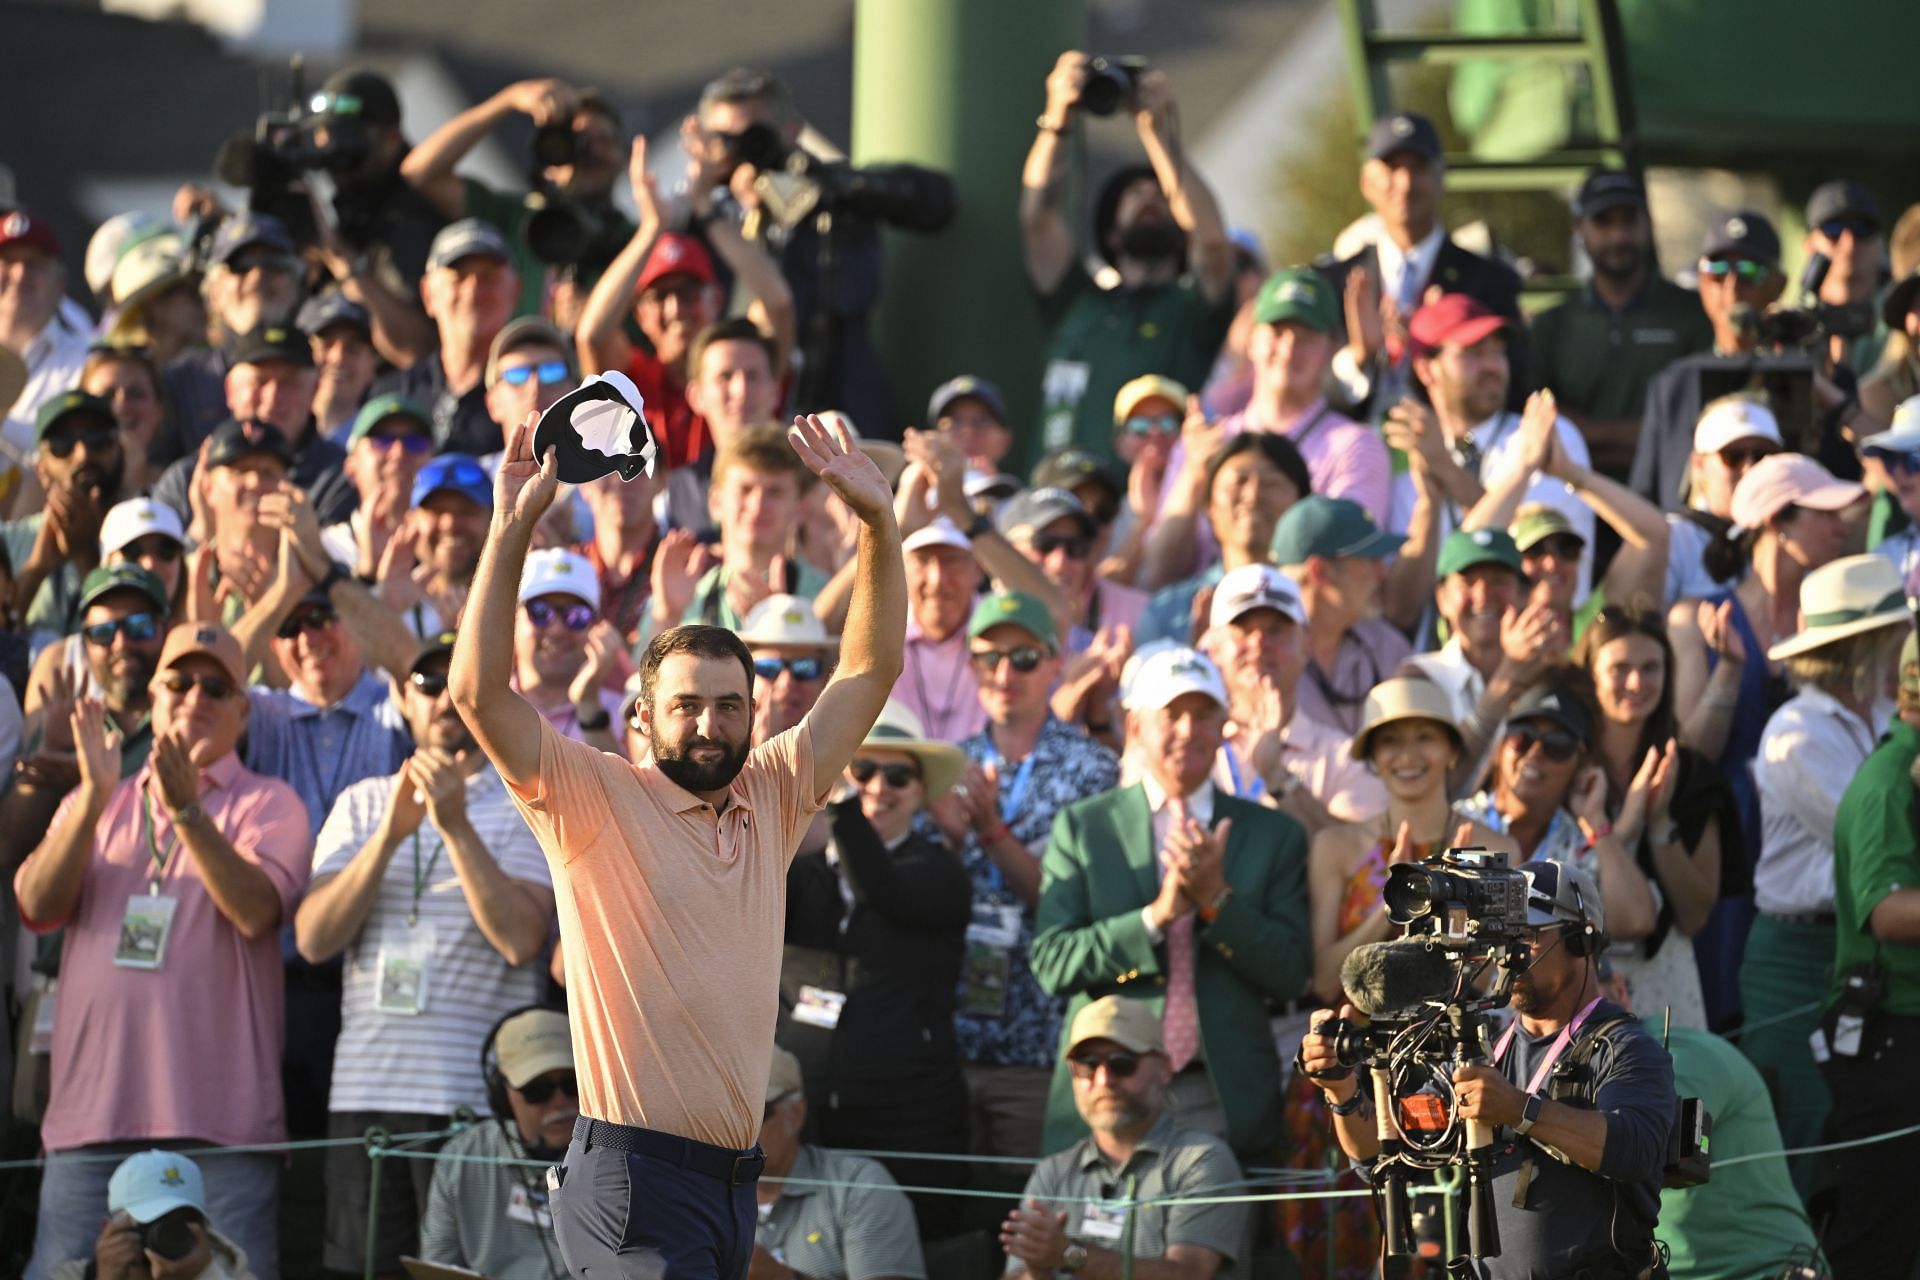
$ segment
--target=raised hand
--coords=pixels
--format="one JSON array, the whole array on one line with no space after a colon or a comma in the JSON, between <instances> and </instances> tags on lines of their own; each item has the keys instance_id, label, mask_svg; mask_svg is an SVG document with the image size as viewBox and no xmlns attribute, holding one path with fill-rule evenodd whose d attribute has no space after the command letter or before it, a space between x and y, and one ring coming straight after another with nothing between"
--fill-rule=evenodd
<instances>
[{"instance_id":1,"label":"raised hand","mask_svg":"<svg viewBox=\"0 0 1920 1280\"><path fill-rule=\"evenodd\" d=\"M618 629L604 618L595 622L586 637L584 648L584 662L569 688L569 698L577 706L594 698L613 672L622 643Z\"/></svg>"},{"instance_id":2,"label":"raised hand","mask_svg":"<svg viewBox=\"0 0 1920 1280\"><path fill-rule=\"evenodd\" d=\"M878 466L861 451L840 422L829 424L813 414L797 416L789 432L790 443L810 471L820 478L869 527L882 528L892 524L892 493Z\"/></svg>"},{"instance_id":3,"label":"raised hand","mask_svg":"<svg viewBox=\"0 0 1920 1280\"><path fill-rule=\"evenodd\" d=\"M74 704L68 716L68 723L77 756L81 784L102 797L110 793L120 780L121 752L117 734L109 734L104 703L97 698L83 698Z\"/></svg>"},{"instance_id":4,"label":"raised hand","mask_svg":"<svg viewBox=\"0 0 1920 1280\"><path fill-rule=\"evenodd\" d=\"M1343 286L1343 299L1349 347L1357 360L1363 363L1384 348L1386 336L1383 315L1383 301L1379 281L1371 270L1361 267L1349 271Z\"/></svg>"},{"instance_id":5,"label":"raised hand","mask_svg":"<svg viewBox=\"0 0 1920 1280\"><path fill-rule=\"evenodd\" d=\"M208 750L201 741L189 741L184 732L171 731L154 735L150 756L150 764L161 802L170 812L181 810L198 799L200 767L212 761L198 759Z\"/></svg>"},{"instance_id":6,"label":"raised hand","mask_svg":"<svg viewBox=\"0 0 1920 1280\"><path fill-rule=\"evenodd\" d=\"M710 566L711 554L688 529L672 529L662 537L655 554L651 572L651 589L655 616L677 623L691 602L696 584Z\"/></svg>"},{"instance_id":7,"label":"raised hand","mask_svg":"<svg viewBox=\"0 0 1920 1280\"><path fill-rule=\"evenodd\" d=\"M1444 432L1431 408L1410 398L1404 398L1390 407L1382 424L1382 433L1387 444L1405 454L1410 462L1432 471L1445 460L1447 448Z\"/></svg>"},{"instance_id":8,"label":"raised hand","mask_svg":"<svg viewBox=\"0 0 1920 1280\"><path fill-rule=\"evenodd\" d=\"M1731 597L1717 605L1702 600L1698 607L1697 619L1703 638L1711 651L1722 661L1738 666L1743 665L1747 657L1746 647L1738 627L1733 620L1734 603Z\"/></svg>"},{"instance_id":9,"label":"raised hand","mask_svg":"<svg viewBox=\"0 0 1920 1280\"><path fill-rule=\"evenodd\" d=\"M1608 794L1608 784L1604 770L1597 764L1588 764L1575 775L1567 803L1569 810L1591 830L1607 824L1606 806Z\"/></svg>"},{"instance_id":10,"label":"raised hand","mask_svg":"<svg viewBox=\"0 0 1920 1280\"><path fill-rule=\"evenodd\" d=\"M1388 865L1412 862L1416 860L1416 853L1410 823L1403 820L1397 831L1387 858Z\"/></svg>"},{"instance_id":11,"label":"raised hand","mask_svg":"<svg viewBox=\"0 0 1920 1280\"><path fill-rule=\"evenodd\" d=\"M1556 402L1551 390L1543 389L1534 392L1528 397L1523 410L1520 428L1523 461L1530 471L1542 471L1549 475L1555 475L1556 463L1563 460L1556 449L1558 416Z\"/></svg>"},{"instance_id":12,"label":"raised hand","mask_svg":"<svg viewBox=\"0 0 1920 1280\"><path fill-rule=\"evenodd\" d=\"M465 751L449 759L430 749L414 752L402 768L414 789L424 798L427 814L433 825L443 834L465 821Z\"/></svg>"},{"instance_id":13,"label":"raised hand","mask_svg":"<svg viewBox=\"0 0 1920 1280\"><path fill-rule=\"evenodd\" d=\"M389 793L385 810L384 820L388 830L394 837L405 837L417 831L427 812L425 793L416 784L411 769L412 756L393 777L394 784Z\"/></svg>"},{"instance_id":14,"label":"raised hand","mask_svg":"<svg viewBox=\"0 0 1920 1280\"><path fill-rule=\"evenodd\" d=\"M663 225L663 202L659 191L657 179L649 167L647 141L645 133L636 133L632 141L628 170L629 180L640 224Z\"/></svg>"},{"instance_id":15,"label":"raised hand","mask_svg":"<svg viewBox=\"0 0 1920 1280\"><path fill-rule=\"evenodd\" d=\"M501 97L512 109L530 117L536 126L568 123L579 110L580 98L578 92L565 82L558 79L530 79L513 84L501 91Z\"/></svg>"},{"instance_id":16,"label":"raised hand","mask_svg":"<svg viewBox=\"0 0 1920 1280\"><path fill-rule=\"evenodd\" d=\"M539 418L538 411L529 411L525 418L513 428L495 475L495 518L503 516L515 526L531 531L552 503L558 491L557 450L550 450L546 459L535 459L533 441Z\"/></svg>"},{"instance_id":17,"label":"raised hand","mask_svg":"<svg viewBox=\"0 0 1920 1280\"><path fill-rule=\"evenodd\" d=\"M1677 743L1671 737L1665 744L1651 747L1635 774L1623 803L1615 828L1629 849L1637 847L1641 834L1650 829L1664 832L1669 822L1674 788L1670 785L1677 765Z\"/></svg>"},{"instance_id":18,"label":"raised hand","mask_svg":"<svg viewBox=\"0 0 1920 1280\"><path fill-rule=\"evenodd\" d=\"M1177 871L1185 892L1195 906L1216 903L1227 887L1223 867L1225 851L1234 822L1228 819L1209 829L1190 819L1180 830L1169 829L1166 844L1171 869Z\"/></svg>"},{"instance_id":19,"label":"raised hand","mask_svg":"<svg viewBox=\"0 0 1920 1280\"><path fill-rule=\"evenodd\" d=\"M281 530L291 540L301 568L311 580L317 581L329 571L330 560L322 540L318 517L306 495L297 488L288 486L280 490L262 495L258 503L258 519L262 527Z\"/></svg>"},{"instance_id":20,"label":"raised hand","mask_svg":"<svg viewBox=\"0 0 1920 1280\"><path fill-rule=\"evenodd\" d=\"M1209 421L1198 395L1189 394L1180 436L1183 453L1182 471L1184 479L1197 487L1204 482L1211 459L1225 441L1224 429L1220 424Z\"/></svg>"}]
</instances>

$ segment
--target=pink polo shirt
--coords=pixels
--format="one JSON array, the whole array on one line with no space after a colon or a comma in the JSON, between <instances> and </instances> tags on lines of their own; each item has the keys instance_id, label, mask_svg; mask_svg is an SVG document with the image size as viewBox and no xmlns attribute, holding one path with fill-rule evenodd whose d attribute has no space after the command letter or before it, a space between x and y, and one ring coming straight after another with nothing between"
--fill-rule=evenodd
<instances>
[{"instance_id":1,"label":"pink polo shirt","mask_svg":"<svg viewBox=\"0 0 1920 1280\"><path fill-rule=\"evenodd\" d=\"M191 853L177 841L164 807L154 798L152 839L166 858L159 891L178 902L159 970L119 967L113 961L129 898L148 894L155 867L143 831L141 798L149 784L150 767L115 787L99 825L77 905L71 919L24 922L38 932L66 926L53 1038L51 1098L40 1135L47 1150L58 1151L100 1142L195 1139L226 1146L281 1141L286 1137L280 1070L285 1025L282 963L277 933L250 942L216 907ZM219 831L272 880L288 920L308 875L312 841L305 807L289 784L248 771L231 752L201 773L201 802ZM76 799L70 792L53 821L57 826Z\"/></svg>"},{"instance_id":2,"label":"pink polo shirt","mask_svg":"<svg viewBox=\"0 0 1920 1280\"><path fill-rule=\"evenodd\" d=\"M928 739L956 744L984 730L987 717L978 697L978 681L970 662L966 623L944 640L928 638L910 612L905 633L904 664L891 696L918 716Z\"/></svg>"}]
</instances>

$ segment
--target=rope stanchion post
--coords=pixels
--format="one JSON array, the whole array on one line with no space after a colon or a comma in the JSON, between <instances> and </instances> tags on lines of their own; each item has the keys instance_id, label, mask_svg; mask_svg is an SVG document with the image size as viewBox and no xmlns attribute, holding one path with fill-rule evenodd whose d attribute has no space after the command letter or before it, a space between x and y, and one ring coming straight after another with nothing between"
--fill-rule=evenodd
<instances>
[{"instance_id":1,"label":"rope stanchion post","mask_svg":"<svg viewBox=\"0 0 1920 1280\"><path fill-rule=\"evenodd\" d=\"M367 1129L362 1139L370 1162L369 1181L369 1198L363 1280L375 1280L378 1260L378 1230L380 1214L380 1191L383 1168L382 1159L393 1138L383 1127L375 1126Z\"/></svg>"}]
</instances>

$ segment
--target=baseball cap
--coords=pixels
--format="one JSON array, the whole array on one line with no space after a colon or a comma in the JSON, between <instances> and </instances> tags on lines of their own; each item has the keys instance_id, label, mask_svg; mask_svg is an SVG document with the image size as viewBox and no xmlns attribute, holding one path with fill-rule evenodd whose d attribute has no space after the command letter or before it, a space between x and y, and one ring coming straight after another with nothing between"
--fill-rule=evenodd
<instances>
[{"instance_id":1,"label":"baseball cap","mask_svg":"<svg viewBox=\"0 0 1920 1280\"><path fill-rule=\"evenodd\" d=\"M579 554L563 548L548 548L531 553L527 559L517 597L520 603L548 594L565 594L574 596L584 601L597 611L601 602L600 583L591 563Z\"/></svg>"},{"instance_id":2,"label":"baseball cap","mask_svg":"<svg viewBox=\"0 0 1920 1280\"><path fill-rule=\"evenodd\" d=\"M1734 488L1730 506L1734 536L1762 528L1769 519L1791 504L1826 511L1840 511L1865 496L1866 490L1857 483L1838 479L1816 460L1798 453L1782 452L1771 455L1750 466Z\"/></svg>"},{"instance_id":3,"label":"baseball cap","mask_svg":"<svg viewBox=\"0 0 1920 1280\"><path fill-rule=\"evenodd\" d=\"M1736 253L1777 268L1780 259L1781 247L1779 236L1773 225L1764 215L1752 210L1742 210L1722 216L1711 224L1701 252L1703 259Z\"/></svg>"},{"instance_id":4,"label":"baseball cap","mask_svg":"<svg viewBox=\"0 0 1920 1280\"><path fill-rule=\"evenodd\" d=\"M1525 692L1511 707L1507 718L1509 725L1531 719L1546 719L1567 730L1583 745L1591 743L1593 727L1591 717L1584 704L1570 694L1550 684L1537 684Z\"/></svg>"},{"instance_id":5,"label":"baseball cap","mask_svg":"<svg viewBox=\"0 0 1920 1280\"><path fill-rule=\"evenodd\" d=\"M1160 1020L1146 1004L1124 996L1107 995L1084 1006L1073 1019L1067 1052L1071 1052L1085 1042L1098 1039L1109 1040L1137 1054L1164 1052L1164 1042Z\"/></svg>"},{"instance_id":6,"label":"baseball cap","mask_svg":"<svg viewBox=\"0 0 1920 1280\"><path fill-rule=\"evenodd\" d=\"M1569 516L1559 508L1543 503L1530 503L1521 507L1508 531L1518 552L1523 555L1548 537L1559 535L1574 537L1584 546L1587 540L1573 525Z\"/></svg>"},{"instance_id":7,"label":"baseball cap","mask_svg":"<svg viewBox=\"0 0 1920 1280\"><path fill-rule=\"evenodd\" d=\"M410 499L412 507L420 507L425 499L439 491L452 491L491 511L493 503L492 484L485 470L478 461L469 455L457 453L443 453L426 463L415 478Z\"/></svg>"},{"instance_id":8,"label":"baseball cap","mask_svg":"<svg viewBox=\"0 0 1920 1280\"><path fill-rule=\"evenodd\" d=\"M1513 538L1505 531L1494 529L1456 530L1447 537L1438 556L1435 571L1435 581L1441 581L1450 576L1481 565L1497 565L1518 574L1524 573L1520 552Z\"/></svg>"},{"instance_id":9,"label":"baseball cap","mask_svg":"<svg viewBox=\"0 0 1920 1280\"><path fill-rule=\"evenodd\" d=\"M327 289L309 299L300 309L296 318L297 328L310 335L318 335L336 324L349 324L365 338L371 337L371 323L369 315L363 306L347 298L336 289Z\"/></svg>"},{"instance_id":10,"label":"baseball cap","mask_svg":"<svg viewBox=\"0 0 1920 1280\"><path fill-rule=\"evenodd\" d=\"M88 573L82 583L77 606L82 612L100 598L118 591L133 590L140 592L160 611L166 611L170 605L165 586L155 574L137 565L123 562L96 567Z\"/></svg>"},{"instance_id":11,"label":"baseball cap","mask_svg":"<svg viewBox=\"0 0 1920 1280\"><path fill-rule=\"evenodd\" d=\"M1316 270L1306 267L1278 271L1264 282L1255 298L1253 318L1257 324L1301 323L1316 333L1327 334L1334 330L1338 322L1338 308L1332 289Z\"/></svg>"},{"instance_id":12,"label":"baseball cap","mask_svg":"<svg viewBox=\"0 0 1920 1280\"><path fill-rule=\"evenodd\" d=\"M998 502L1011 498L1022 491L1023 487L1019 477L1008 473L993 473L969 469L963 481L963 493L977 507L982 499Z\"/></svg>"},{"instance_id":13,"label":"baseball cap","mask_svg":"<svg viewBox=\"0 0 1920 1280\"><path fill-rule=\"evenodd\" d=\"M749 611L738 634L741 640L750 647L799 647L833 650L838 648L840 641L829 633L813 609L811 601L796 595L777 593L764 598Z\"/></svg>"},{"instance_id":14,"label":"baseball cap","mask_svg":"<svg viewBox=\"0 0 1920 1280\"><path fill-rule=\"evenodd\" d=\"M1086 536L1092 536L1098 526L1077 496L1068 489L1050 486L1026 490L1009 499L1001 509L996 519L997 528L1002 535L1010 538L1022 533L1033 534L1059 518L1073 518Z\"/></svg>"},{"instance_id":15,"label":"baseball cap","mask_svg":"<svg viewBox=\"0 0 1920 1280\"><path fill-rule=\"evenodd\" d=\"M1004 398L996 384L976 375L964 374L949 379L934 390L929 400L927 422L935 425L956 401L969 397L980 400L987 408L996 421L1005 426L1009 417Z\"/></svg>"},{"instance_id":16,"label":"baseball cap","mask_svg":"<svg viewBox=\"0 0 1920 1280\"><path fill-rule=\"evenodd\" d=\"M1224 707L1229 703L1224 680L1217 666L1204 654L1188 646L1172 645L1151 655L1134 674L1124 703L1129 710L1157 710L1188 693L1204 693Z\"/></svg>"},{"instance_id":17,"label":"baseball cap","mask_svg":"<svg viewBox=\"0 0 1920 1280\"><path fill-rule=\"evenodd\" d=\"M290 471L293 464L292 452L284 435L276 428L263 422L228 420L215 429L210 438L205 459L207 467L222 467L231 465L247 457L260 456L272 457Z\"/></svg>"},{"instance_id":18,"label":"baseball cap","mask_svg":"<svg viewBox=\"0 0 1920 1280\"><path fill-rule=\"evenodd\" d=\"M659 234L651 249L634 288L634 295L642 294L664 277L673 274L688 274L703 283L712 284L717 277L709 252L701 241L691 236L673 232Z\"/></svg>"},{"instance_id":19,"label":"baseball cap","mask_svg":"<svg viewBox=\"0 0 1920 1280\"><path fill-rule=\"evenodd\" d=\"M1714 454L1740 440L1763 439L1782 447L1783 442L1777 420L1769 408L1758 401L1742 396L1731 396L1713 401L1697 420L1692 450L1698 454Z\"/></svg>"},{"instance_id":20,"label":"baseball cap","mask_svg":"<svg viewBox=\"0 0 1920 1280\"><path fill-rule=\"evenodd\" d=\"M108 1214L112 1215L124 1212L137 1224L146 1225L177 1209L190 1208L206 1214L206 1201L202 1174L196 1163L181 1153L154 1149L129 1156L114 1169L108 1185Z\"/></svg>"},{"instance_id":21,"label":"baseball cap","mask_svg":"<svg viewBox=\"0 0 1920 1280\"><path fill-rule=\"evenodd\" d=\"M1140 375L1124 384L1116 395L1114 406L1114 419L1116 426L1124 424L1146 399L1157 397L1166 398L1179 407L1179 411L1184 413L1190 392L1183 384L1169 377L1157 374Z\"/></svg>"},{"instance_id":22,"label":"baseball cap","mask_svg":"<svg viewBox=\"0 0 1920 1280\"><path fill-rule=\"evenodd\" d=\"M41 406L36 416L36 441L43 440L52 429L68 416L75 414L86 414L109 425L117 425L117 420L110 403L100 397L75 389L55 395Z\"/></svg>"},{"instance_id":23,"label":"baseball cap","mask_svg":"<svg viewBox=\"0 0 1920 1280\"><path fill-rule=\"evenodd\" d=\"M531 1008L515 1014L502 1023L494 1038L494 1050L501 1075L510 1087L518 1089L542 1075L555 1070L573 1070L575 1066L568 1020L565 1014L553 1009Z\"/></svg>"},{"instance_id":24,"label":"baseball cap","mask_svg":"<svg viewBox=\"0 0 1920 1280\"><path fill-rule=\"evenodd\" d=\"M1410 320L1408 330L1410 338L1418 354L1429 354L1444 345L1470 346L1509 326L1511 320L1493 311L1475 297L1460 293L1448 293L1420 307Z\"/></svg>"},{"instance_id":25,"label":"baseball cap","mask_svg":"<svg viewBox=\"0 0 1920 1280\"><path fill-rule=\"evenodd\" d=\"M1880 207L1872 191L1864 184L1844 179L1831 181L1818 186L1811 195L1806 208L1806 222L1809 227L1816 227L1827 221L1840 218L1859 220L1868 224L1877 232L1881 225Z\"/></svg>"},{"instance_id":26,"label":"baseball cap","mask_svg":"<svg viewBox=\"0 0 1920 1280\"><path fill-rule=\"evenodd\" d=\"M1888 430L1868 437L1861 441L1862 450L1882 450L1890 452L1907 452L1920 450L1920 394L1901 402L1894 411Z\"/></svg>"},{"instance_id":27,"label":"baseball cap","mask_svg":"<svg viewBox=\"0 0 1920 1280\"><path fill-rule=\"evenodd\" d=\"M1306 610L1297 586L1286 574L1270 565L1253 564L1242 566L1224 575L1215 587L1210 609L1209 625L1215 627L1225 625L1254 610L1265 608L1276 610L1297 624L1305 622Z\"/></svg>"},{"instance_id":28,"label":"baseball cap","mask_svg":"<svg viewBox=\"0 0 1920 1280\"><path fill-rule=\"evenodd\" d=\"M510 247L501 232L490 224L477 218L462 218L446 225L435 236L431 244L426 266L428 271L448 267L465 257L480 255L511 264L512 258Z\"/></svg>"},{"instance_id":29,"label":"baseball cap","mask_svg":"<svg viewBox=\"0 0 1920 1280\"><path fill-rule=\"evenodd\" d=\"M1380 530L1365 509L1351 500L1312 494L1297 501L1282 517L1276 527L1272 543L1273 562L1283 567L1305 564L1309 559L1351 557L1382 559L1395 553L1405 541L1405 536Z\"/></svg>"},{"instance_id":30,"label":"baseball cap","mask_svg":"<svg viewBox=\"0 0 1920 1280\"><path fill-rule=\"evenodd\" d=\"M1572 210L1576 218L1590 218L1608 209L1625 206L1647 207L1647 198L1644 184L1638 175L1624 170L1599 170L1590 174L1582 183L1573 201Z\"/></svg>"},{"instance_id":31,"label":"baseball cap","mask_svg":"<svg viewBox=\"0 0 1920 1280\"><path fill-rule=\"evenodd\" d=\"M1587 921L1598 931L1604 931L1604 905L1597 884L1585 869L1543 859L1535 859L1522 864L1516 869L1528 879L1528 925L1535 927L1547 927L1563 923L1579 924Z\"/></svg>"},{"instance_id":32,"label":"baseball cap","mask_svg":"<svg viewBox=\"0 0 1920 1280\"><path fill-rule=\"evenodd\" d=\"M178 623L167 634L156 668L161 671L167 670L188 655L202 654L212 658L238 687L244 687L243 656L238 640L224 627L205 621Z\"/></svg>"},{"instance_id":33,"label":"baseball cap","mask_svg":"<svg viewBox=\"0 0 1920 1280\"><path fill-rule=\"evenodd\" d=\"M109 509L102 521L99 538L101 556L109 557L140 538L154 534L162 535L184 544L185 540L184 526L177 512L170 507L145 496L124 500Z\"/></svg>"},{"instance_id":34,"label":"baseball cap","mask_svg":"<svg viewBox=\"0 0 1920 1280\"><path fill-rule=\"evenodd\" d=\"M50 224L19 208L0 215L0 247L24 246L56 259L60 254L59 243Z\"/></svg>"},{"instance_id":35,"label":"baseball cap","mask_svg":"<svg viewBox=\"0 0 1920 1280\"><path fill-rule=\"evenodd\" d=\"M399 125L400 107L393 86L383 75L365 68L347 68L328 78L310 104L311 109L316 113L331 117L348 117L379 125Z\"/></svg>"},{"instance_id":36,"label":"baseball cap","mask_svg":"<svg viewBox=\"0 0 1920 1280\"><path fill-rule=\"evenodd\" d=\"M1069 446L1049 455L1036 465L1030 479L1037 488L1051 487L1072 490L1084 483L1097 483L1117 500L1125 497L1125 476L1119 475L1110 463L1087 450Z\"/></svg>"},{"instance_id":37,"label":"baseball cap","mask_svg":"<svg viewBox=\"0 0 1920 1280\"><path fill-rule=\"evenodd\" d=\"M224 266L243 249L262 244L280 254L291 255L297 251L287 228L276 216L249 211L243 211L227 217L216 230L209 251L210 261Z\"/></svg>"},{"instance_id":38,"label":"baseball cap","mask_svg":"<svg viewBox=\"0 0 1920 1280\"><path fill-rule=\"evenodd\" d=\"M423 433L431 438L434 424L428 411L411 399L398 394L390 393L371 398L357 414L350 429L348 440L349 444L366 436L377 426L389 418L400 417L417 424Z\"/></svg>"},{"instance_id":39,"label":"baseball cap","mask_svg":"<svg viewBox=\"0 0 1920 1280\"><path fill-rule=\"evenodd\" d=\"M119 259L111 275L111 292L118 310L109 334L117 341L129 341L137 327L143 306L169 289L191 280L193 274L185 245L177 235L165 231L128 247Z\"/></svg>"},{"instance_id":40,"label":"baseball cap","mask_svg":"<svg viewBox=\"0 0 1920 1280\"><path fill-rule=\"evenodd\" d=\"M977 638L987 630L1000 625L1014 625L1028 631L1052 650L1059 648L1057 624L1052 611L1036 597L1022 592L1001 592L984 597L975 608L969 621L967 633L969 639Z\"/></svg>"},{"instance_id":41,"label":"baseball cap","mask_svg":"<svg viewBox=\"0 0 1920 1280\"><path fill-rule=\"evenodd\" d=\"M442 656L451 657L457 638L457 632L450 630L444 630L421 642L422 646L409 664L409 671L417 671L430 659Z\"/></svg>"},{"instance_id":42,"label":"baseball cap","mask_svg":"<svg viewBox=\"0 0 1920 1280\"><path fill-rule=\"evenodd\" d=\"M561 352L571 374L574 368L574 346L556 325L540 316L523 316L509 321L496 335L490 347L485 372L485 384L491 386L498 381L498 364L505 355L529 345L551 346Z\"/></svg>"},{"instance_id":43,"label":"baseball cap","mask_svg":"<svg viewBox=\"0 0 1920 1280\"><path fill-rule=\"evenodd\" d=\"M764 1104L769 1104L791 1095L804 1092L804 1078L801 1064L795 1055L788 1050L776 1044L773 1049L767 1086L765 1091Z\"/></svg>"},{"instance_id":44,"label":"baseball cap","mask_svg":"<svg viewBox=\"0 0 1920 1280\"><path fill-rule=\"evenodd\" d=\"M274 361L285 361L303 368L312 368L314 363L309 339L303 331L290 325L270 325L259 327L241 336L236 342L231 354L231 360L234 365Z\"/></svg>"},{"instance_id":45,"label":"baseball cap","mask_svg":"<svg viewBox=\"0 0 1920 1280\"><path fill-rule=\"evenodd\" d=\"M91 292L100 296L109 288L114 270L123 252L139 241L168 227L167 223L153 214L143 211L129 211L114 215L103 221L89 238L83 261L83 276Z\"/></svg>"},{"instance_id":46,"label":"baseball cap","mask_svg":"<svg viewBox=\"0 0 1920 1280\"><path fill-rule=\"evenodd\" d=\"M1367 140L1367 156L1372 159L1383 159L1397 151L1412 151L1430 160L1438 160L1442 154L1440 139L1433 122L1427 117L1418 113L1398 112L1379 118L1370 130Z\"/></svg>"},{"instance_id":47,"label":"baseball cap","mask_svg":"<svg viewBox=\"0 0 1920 1280\"><path fill-rule=\"evenodd\" d=\"M903 543L903 551L909 553L929 548L945 546L971 552L972 544L964 532L947 517L941 515L906 537Z\"/></svg>"}]
</instances>

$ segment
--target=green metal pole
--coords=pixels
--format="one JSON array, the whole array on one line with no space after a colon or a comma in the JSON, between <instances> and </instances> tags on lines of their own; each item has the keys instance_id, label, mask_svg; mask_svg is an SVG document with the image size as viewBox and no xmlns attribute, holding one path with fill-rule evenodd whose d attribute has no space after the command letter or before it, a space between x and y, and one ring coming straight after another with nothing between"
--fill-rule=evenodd
<instances>
[{"instance_id":1,"label":"green metal pole","mask_svg":"<svg viewBox=\"0 0 1920 1280\"><path fill-rule=\"evenodd\" d=\"M367 1154L370 1161L368 1214L363 1280L375 1280L378 1261L378 1232L380 1217L380 1195L384 1152L391 1139L388 1131L378 1126L368 1129L364 1135Z\"/></svg>"},{"instance_id":2,"label":"green metal pole","mask_svg":"<svg viewBox=\"0 0 1920 1280\"><path fill-rule=\"evenodd\" d=\"M1006 394L1017 444L1009 463L1030 460L1037 441L1044 338L1023 268L1017 217L1021 167L1044 102L1044 79L1061 51L1085 46L1083 0L856 0L852 155L856 163L906 161L940 169L953 177L958 193L958 215L945 231L933 237L888 231L885 298L871 324L904 422L921 427L930 390L950 376L969 371L997 381Z\"/></svg>"}]
</instances>

